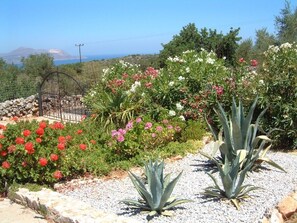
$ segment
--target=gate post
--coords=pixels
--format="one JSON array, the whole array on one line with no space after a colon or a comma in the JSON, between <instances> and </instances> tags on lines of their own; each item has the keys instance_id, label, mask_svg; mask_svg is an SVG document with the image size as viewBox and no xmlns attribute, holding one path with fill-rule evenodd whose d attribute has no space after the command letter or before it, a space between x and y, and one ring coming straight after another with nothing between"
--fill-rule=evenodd
<instances>
[{"instance_id":1,"label":"gate post","mask_svg":"<svg viewBox=\"0 0 297 223\"><path fill-rule=\"evenodd\" d=\"M42 100L42 95L41 86L42 88L41 84L39 84L38 95L38 102L39 112L39 116L43 116Z\"/></svg>"}]
</instances>

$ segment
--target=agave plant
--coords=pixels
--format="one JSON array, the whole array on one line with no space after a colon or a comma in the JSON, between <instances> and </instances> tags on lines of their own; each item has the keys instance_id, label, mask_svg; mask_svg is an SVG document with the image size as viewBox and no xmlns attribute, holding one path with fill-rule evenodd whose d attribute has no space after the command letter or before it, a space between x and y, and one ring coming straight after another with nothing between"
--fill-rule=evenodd
<instances>
[{"instance_id":1,"label":"agave plant","mask_svg":"<svg viewBox=\"0 0 297 223\"><path fill-rule=\"evenodd\" d=\"M217 165L222 183L222 189L219 185L217 181L213 175L207 173L213 180L215 185L206 188L203 194L208 196L222 198L227 198L235 205L237 209L239 209L240 201L245 198L249 197L248 193L253 190L260 189L252 185L243 185L244 180L247 173L253 164L253 162L251 162L241 170L240 163L241 156L240 152L233 161L229 160L227 155L225 157L225 161L223 166L220 165L217 160L213 160ZM252 159L256 159L256 155L255 157Z\"/></svg>"},{"instance_id":2,"label":"agave plant","mask_svg":"<svg viewBox=\"0 0 297 223\"><path fill-rule=\"evenodd\" d=\"M137 200L133 200L127 199L120 201L127 205L135 208L139 208L144 211L149 211L149 216L153 216L158 214L169 215L172 213L167 211L182 203L191 202L191 200L185 199L178 199L174 197L170 197L176 184L182 173L178 174L178 176L171 181L170 180L171 174L167 174L164 178L163 169L164 171L164 162L157 163L158 161L153 162L150 160L145 166L144 172L146 177L147 183L147 188L142 180L133 173L129 172L129 176L134 186L141 197L141 199Z\"/></svg>"},{"instance_id":3,"label":"agave plant","mask_svg":"<svg viewBox=\"0 0 297 223\"><path fill-rule=\"evenodd\" d=\"M255 121L255 124L252 124L252 120L258 97L256 98L251 107L246 117L245 118L244 109L242 104L240 101L238 107L237 106L234 98L233 97L231 112L232 110L231 116L228 121L226 113L222 107L220 103L218 103L218 110L214 109L219 119L223 129L223 138L222 133L216 134L208 122L208 125L212 132L215 142L213 149L214 149L213 153L210 155L201 152L201 154L211 159L213 158L217 150L220 150L221 157L216 161L220 162L220 161L224 163L226 155L231 162L237 158L240 153L240 168L243 169L247 166L253 167L255 163L266 162L271 165L285 172L285 170L277 164L265 156L271 145L266 145L271 143L271 139L267 137L267 134L257 135L259 132L259 123L260 119L266 111L266 109L262 111ZM253 161L253 165L248 165Z\"/></svg>"}]
</instances>

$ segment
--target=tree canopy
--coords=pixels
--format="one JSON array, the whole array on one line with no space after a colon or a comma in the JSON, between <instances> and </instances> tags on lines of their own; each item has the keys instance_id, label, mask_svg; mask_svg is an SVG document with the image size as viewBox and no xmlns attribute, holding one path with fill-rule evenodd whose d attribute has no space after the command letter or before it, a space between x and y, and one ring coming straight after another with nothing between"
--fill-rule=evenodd
<instances>
[{"instance_id":1,"label":"tree canopy","mask_svg":"<svg viewBox=\"0 0 297 223\"><path fill-rule=\"evenodd\" d=\"M277 30L277 36L280 42L280 43L297 41L297 6L293 12L290 5L291 4L287 1L286 0L285 7L281 10L280 15L275 17L275 26Z\"/></svg>"},{"instance_id":2,"label":"tree canopy","mask_svg":"<svg viewBox=\"0 0 297 223\"><path fill-rule=\"evenodd\" d=\"M238 46L237 42L242 38L238 36L240 28L235 29L231 28L228 34L224 35L221 33L217 33L216 29L212 30L211 29L203 28L199 31L196 27L194 23L190 23L183 28L178 35L173 36L173 38L170 42L166 44L162 44L163 48L160 52L160 60L161 66L164 66L165 62L168 57L178 56L183 52L187 50L194 50L198 52L202 50L200 49L202 48L208 51L213 51L217 54L219 58L225 57L227 62L230 64L234 63L235 56L235 52Z\"/></svg>"}]
</instances>

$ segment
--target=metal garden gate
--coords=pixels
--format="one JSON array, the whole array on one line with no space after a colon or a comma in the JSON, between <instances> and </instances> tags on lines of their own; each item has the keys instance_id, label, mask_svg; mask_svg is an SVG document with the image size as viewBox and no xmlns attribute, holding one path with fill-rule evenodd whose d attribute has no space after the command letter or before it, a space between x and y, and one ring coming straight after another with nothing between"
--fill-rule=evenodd
<instances>
[{"instance_id":1,"label":"metal garden gate","mask_svg":"<svg viewBox=\"0 0 297 223\"><path fill-rule=\"evenodd\" d=\"M58 71L54 71L47 74L43 80L40 86L39 93L39 115L59 120L61 121L78 122L82 119L83 115L87 115L87 111L86 107L82 104L82 98L84 94L84 90L76 80L72 77L66 73Z\"/></svg>"}]
</instances>

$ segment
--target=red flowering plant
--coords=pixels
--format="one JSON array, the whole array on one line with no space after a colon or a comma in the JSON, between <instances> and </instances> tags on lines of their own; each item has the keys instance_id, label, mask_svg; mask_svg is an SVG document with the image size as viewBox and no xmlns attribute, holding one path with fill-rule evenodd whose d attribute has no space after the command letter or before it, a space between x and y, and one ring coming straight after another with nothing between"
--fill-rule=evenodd
<instances>
[{"instance_id":1,"label":"red flowering plant","mask_svg":"<svg viewBox=\"0 0 297 223\"><path fill-rule=\"evenodd\" d=\"M90 155L95 147L97 146L95 142L97 138L93 138L95 133L89 134L84 133L89 132L85 123L71 124L65 124L58 122L50 124L44 121L40 122L34 121L30 122L18 121L17 123L8 125L2 128L2 137L0 139L0 188L6 183L10 183L16 181L22 183L31 182L51 184L64 177L72 176L87 170L84 155Z\"/></svg>"}]
</instances>

